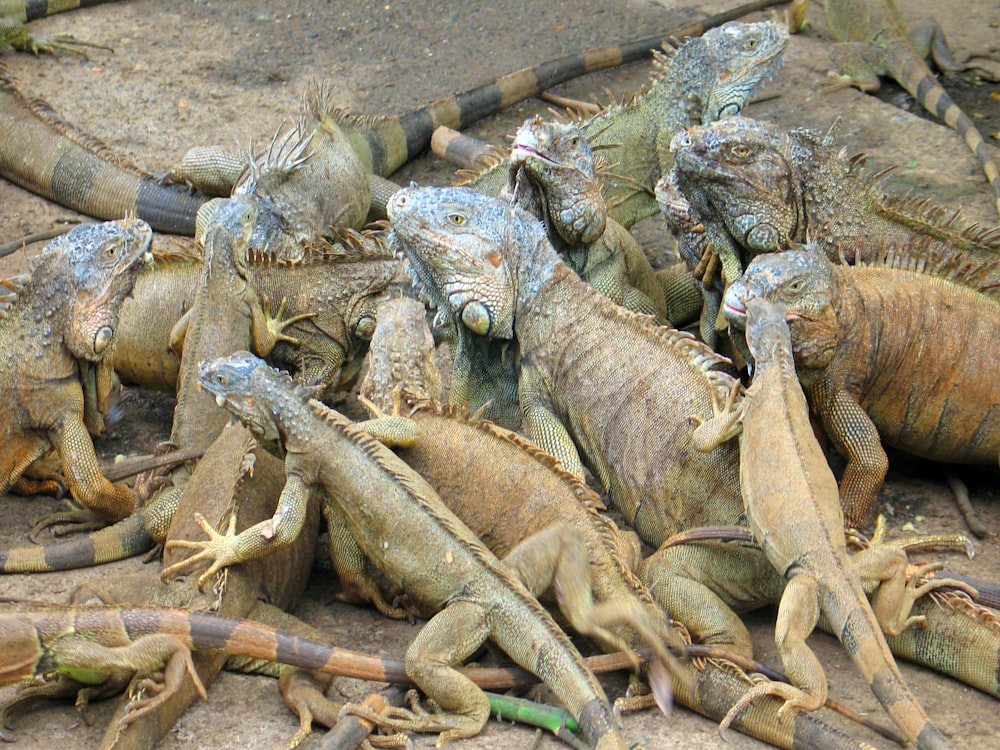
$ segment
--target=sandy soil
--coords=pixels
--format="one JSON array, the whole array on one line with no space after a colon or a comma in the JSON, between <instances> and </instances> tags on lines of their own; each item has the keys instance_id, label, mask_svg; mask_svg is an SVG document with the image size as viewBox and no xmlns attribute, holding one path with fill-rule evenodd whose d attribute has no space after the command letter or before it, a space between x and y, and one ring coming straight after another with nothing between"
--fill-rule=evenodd
<instances>
[{"instance_id":1,"label":"sandy soil","mask_svg":"<svg viewBox=\"0 0 1000 750\"><path fill-rule=\"evenodd\" d=\"M312 77L330 78L338 101L359 112L400 113L516 69L579 50L645 36L730 5L716 0L681 10L676 2L520 2L514 0L461 4L416 0L375 6L331 0L264 2L131 0L35 22L35 33L74 32L78 37L115 47L115 54L96 51L86 60L0 53L27 93L44 97L63 115L149 169L166 170L190 145L264 141L296 110L298 95ZM822 94L830 36L818 8L812 8L813 29L791 41L784 66L748 114L785 124L826 129L840 115L839 137L849 150L870 150L878 167L900 164L895 180L964 210L977 220L996 224L981 169L953 131L851 89ZM279 748L298 725L282 704L272 679L225 674L211 689L210 700L192 708L160 746L168 748ZM944 677L904 664L904 673L935 723L953 736L956 747L998 747L995 700ZM383 619L367 610L329 603L334 591L328 567L318 564L314 581L298 614L353 648L400 656L417 628ZM883 499L894 511L894 530L908 523L921 532L964 531L938 467L895 455ZM67 705L40 709L16 723L21 747L95 747L112 708L110 701L87 711L90 727ZM122 421L97 445L103 455L146 452L169 432L170 401L132 392L125 403ZM714 724L679 708L670 719L651 713L626 717L625 732L631 745L661 748L707 748L721 746ZM79 217L0 180L0 225L3 242ZM993 0L969 0L940 18L954 50L981 51L998 47L1000 8ZM886 719L834 639L820 634L811 640L827 669L833 696L858 711ZM2 594L62 600L79 581L136 572L143 563L132 560L99 569L52 575L7 577L0 584ZM647 79L648 64L642 63L568 84L559 93L580 98L633 91ZM32 519L55 507L53 500L5 497L0 544L23 543ZM987 135L1000 131L1000 87L947 78L975 98L965 105ZM963 470L977 507L991 529L1000 530L1000 493L995 470ZM548 107L535 99L471 129L472 134L498 143L526 117ZM456 744L460 748L525 747L533 744L533 730L491 723L482 737ZM953 568L984 577L1000 579L1000 555L992 538L978 543L976 560L948 559ZM395 175L400 179L447 184L453 170L435 157L426 157ZM772 638L773 610L751 616L759 658L777 664ZM653 256L670 245L659 218L652 218L636 227L642 241ZM349 680L337 680L334 698L359 698L371 687ZM921 18L939 5L931 0L903 2L907 19ZM0 270L5 276L21 271L34 248L4 260ZM728 749L759 748L761 744L730 732ZM624 682L618 676L604 681L612 698L621 693ZM853 732L880 747L886 742L857 727ZM540 747L557 747L556 739L543 738ZM319 732L304 747L321 747ZM846 725L827 711L830 722Z\"/></svg>"}]
</instances>

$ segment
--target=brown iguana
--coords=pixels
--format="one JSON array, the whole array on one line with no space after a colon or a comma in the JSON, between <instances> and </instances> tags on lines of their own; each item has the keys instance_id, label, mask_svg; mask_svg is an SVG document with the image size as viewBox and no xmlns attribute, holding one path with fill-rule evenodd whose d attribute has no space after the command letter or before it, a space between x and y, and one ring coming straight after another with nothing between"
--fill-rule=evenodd
<instances>
[{"instance_id":1,"label":"brown iguana","mask_svg":"<svg viewBox=\"0 0 1000 750\"><path fill-rule=\"evenodd\" d=\"M840 495L848 525L860 527L869 522L888 466L882 442L923 457L944 462L996 465L1000 457L1000 374L988 343L1000 322L1000 311L994 279L1000 272L1000 257L987 264L946 250L914 245L884 249L881 262L863 266L833 265L815 248L761 256L751 262L744 277L730 286L724 310L727 318L740 317L740 299L759 295L780 304L788 315L797 370L811 408L834 446L848 459L840 484Z\"/></svg>"},{"instance_id":2,"label":"brown iguana","mask_svg":"<svg viewBox=\"0 0 1000 750\"><path fill-rule=\"evenodd\" d=\"M928 238L935 248L948 247L981 263L1000 255L1000 229L969 225L958 212L924 199L895 195L888 191L881 175L872 175L863 170L864 156L844 157L843 151L833 146L829 137L806 129L785 130L772 124L737 116L705 126L692 127L674 138L675 169L657 185L657 194L669 228L680 237L680 253L690 267L701 266L700 276L714 288L715 301L707 310L702 329L716 325L715 316L724 286L738 278L752 255L788 249L790 243L812 241L820 245L833 262L840 262L842 247L857 247L862 262L878 254L878 243L856 243L876 236L898 244ZM714 277L716 257L721 268L722 283Z\"/></svg>"},{"instance_id":3,"label":"brown iguana","mask_svg":"<svg viewBox=\"0 0 1000 750\"><path fill-rule=\"evenodd\" d=\"M20 51L55 54L59 51L68 51L82 54L80 47L110 49L103 46L79 40L70 34L61 34L37 36L30 34L25 26L27 22L77 8L83 8L102 4L110 0L61 0L40 2L28 0L5 0L0 7L0 50L9 45Z\"/></svg>"},{"instance_id":4,"label":"brown iguana","mask_svg":"<svg viewBox=\"0 0 1000 750\"><path fill-rule=\"evenodd\" d=\"M44 102L25 95L15 87L13 78L0 70L0 129L6 136L0 143L0 175L35 193L80 212L111 220L131 211L160 231L194 235L198 208L209 199L205 194L192 194L186 185L161 183L156 177L114 154L100 140L69 124ZM526 68L459 94L446 97L397 118L341 114L337 123L347 129L353 146L370 172L385 177L426 149L436 125L463 127L543 90L575 77L646 57L663 39L698 34L711 27L773 5L781 0L763 0L740 6L697 23L634 42L594 49ZM242 154L221 160L218 148L193 153L179 171L178 180L193 179L204 186L212 182L213 194L228 195L247 165ZM395 188L376 182L374 188L382 205ZM35 17L35 2L26 7L26 16Z\"/></svg>"},{"instance_id":5,"label":"brown iguana","mask_svg":"<svg viewBox=\"0 0 1000 750\"><path fill-rule=\"evenodd\" d=\"M101 473L90 437L84 424L84 396L80 363L99 362L113 342L123 301L130 292L140 267L148 261L152 230L141 220L127 219L115 222L81 225L52 241L32 263L29 277L6 285L12 292L0 321L0 340L4 351L18 354L5 362L0 379L6 405L1 430L5 456L0 464L0 492L51 488L51 484L31 485L31 465L48 454L58 454L61 478L75 499L106 520L119 520L135 511L135 495L130 488L109 483Z\"/></svg>"},{"instance_id":6,"label":"brown iguana","mask_svg":"<svg viewBox=\"0 0 1000 750\"><path fill-rule=\"evenodd\" d=\"M1000 214L1000 172L995 159L972 121L949 96L923 60L930 54L940 70L947 72L970 70L996 81L996 75L973 63L957 64L949 51L941 29L933 18L927 17L910 32L894 0L825 0L826 19L834 36L840 42L831 49L831 57L837 70L829 74L842 86L854 86L864 91L873 92L879 88L879 76L889 76L920 102L923 107L958 132L982 166L995 200L996 211Z\"/></svg>"},{"instance_id":7,"label":"brown iguana","mask_svg":"<svg viewBox=\"0 0 1000 750\"><path fill-rule=\"evenodd\" d=\"M438 405L432 400L441 394L441 376L433 362L434 346L422 305L411 298L396 298L380 304L378 324L368 357L368 368L359 391L371 400L377 413L387 413L399 406L395 397L402 394L407 412L420 428L421 439L415 446L396 449L396 453L431 484L451 510L501 559L527 536L555 522L567 522L580 531L587 544L595 601L633 599L649 604L653 598L633 572L639 556L638 540L598 512L604 506L596 494L525 438L488 422L470 416L455 407ZM720 720L749 685L737 671L710 659L702 669L685 660L668 663L676 701L706 716ZM762 700L738 724L740 731L786 748L811 735L815 743L830 748L855 744L814 717L802 716L791 722L777 722L778 700ZM615 631L636 648L640 640L620 629Z\"/></svg>"},{"instance_id":8,"label":"brown iguana","mask_svg":"<svg viewBox=\"0 0 1000 750\"><path fill-rule=\"evenodd\" d=\"M291 507L313 483L322 485L331 495L359 547L391 583L400 586L421 609L440 612L425 625L407 653L405 668L416 684L445 711L423 717L401 709L390 710L388 717L350 706L345 710L399 731L440 731L439 741L478 734L488 715L488 703L466 680L449 666L467 657L489 636L520 665L539 674L577 719L587 740L600 748L625 746L602 690L569 641L521 580L530 583L531 590L544 590L555 580L564 612L575 629L584 634L608 633L605 628L627 623L645 633L646 640L656 645L654 622L639 607L592 605L585 550L579 537L565 525L555 526L517 547L501 562L446 508L431 487L386 448L336 412L306 398L288 378L246 352L202 364L200 380L231 411L268 438L278 438L285 448L287 481L282 502ZM267 537L232 537L243 559L267 553ZM654 690L664 687L654 678Z\"/></svg>"},{"instance_id":9,"label":"brown iguana","mask_svg":"<svg viewBox=\"0 0 1000 750\"><path fill-rule=\"evenodd\" d=\"M579 473L581 455L611 501L646 541L656 546L675 531L707 524L745 524L738 477L738 454L726 443L708 455L699 453L692 443L691 414L707 419L713 415L713 399L726 400L736 381L714 368L722 358L686 334L661 328L614 305L583 283L558 259L537 222L521 212L469 189L408 188L398 193L388 205L396 241L408 256L422 260L454 304L481 304L486 312L498 316L512 309L521 365L520 402L533 439ZM657 600L690 631L695 641L727 645L750 652L749 636L733 610L745 611L779 599L785 583L759 551L736 545L691 545L680 554L671 548L646 559L639 572ZM977 672L976 681L996 690L996 677L976 666L982 647L965 623L954 628L968 635L962 639L963 668L956 675ZM628 357L608 357L606 342L611 339ZM940 664L940 653L927 661Z\"/></svg>"},{"instance_id":10,"label":"brown iguana","mask_svg":"<svg viewBox=\"0 0 1000 750\"><path fill-rule=\"evenodd\" d=\"M755 686L729 711L722 728L761 695L776 695L785 700L781 715L798 710L816 711L827 699L826 673L806 642L822 614L894 722L919 748L945 748L951 745L931 722L907 686L881 633L896 634L922 621L908 617L914 600L944 583L939 579L919 586L919 570L906 582L906 552L876 545L849 558L843 532L844 525L836 481L810 424L808 405L797 378L785 308L765 298L748 295L743 298L746 340L754 362L752 383L740 403L699 426L694 438L700 449L710 450L739 433L741 490L750 528L770 562L788 581L779 603L775 640L791 683L768 682ZM859 579L882 580L870 604Z\"/></svg>"},{"instance_id":11,"label":"brown iguana","mask_svg":"<svg viewBox=\"0 0 1000 750\"><path fill-rule=\"evenodd\" d=\"M670 141L675 134L694 122L709 122L738 113L759 84L775 73L788 40L788 33L774 21L762 23L730 23L707 31L703 36L689 39L676 49L664 47L666 54L656 53L656 67L651 86L623 105L609 107L581 125L590 149L599 154L607 166L601 181L609 215L626 228L657 211L653 190L660 177L669 171L673 158L669 151ZM468 178L464 184L491 195L499 195L507 181L507 166L501 163Z\"/></svg>"}]
</instances>

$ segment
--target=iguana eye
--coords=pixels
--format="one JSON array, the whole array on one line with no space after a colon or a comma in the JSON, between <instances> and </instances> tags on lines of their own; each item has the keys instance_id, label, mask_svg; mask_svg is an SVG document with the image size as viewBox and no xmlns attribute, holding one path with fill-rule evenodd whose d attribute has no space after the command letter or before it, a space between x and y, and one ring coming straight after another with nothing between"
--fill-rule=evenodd
<instances>
[{"instance_id":1,"label":"iguana eye","mask_svg":"<svg viewBox=\"0 0 1000 750\"><path fill-rule=\"evenodd\" d=\"M106 257L110 258L114 258L117 254L118 246L116 245L111 245L106 248L105 253Z\"/></svg>"},{"instance_id":2,"label":"iguana eye","mask_svg":"<svg viewBox=\"0 0 1000 750\"><path fill-rule=\"evenodd\" d=\"M377 324L375 317L366 315L359 318L354 329L354 336L359 339L370 341L374 335Z\"/></svg>"},{"instance_id":3,"label":"iguana eye","mask_svg":"<svg viewBox=\"0 0 1000 750\"><path fill-rule=\"evenodd\" d=\"M806 286L806 280L803 278L797 278L788 282L785 286L785 290L793 294L800 294Z\"/></svg>"},{"instance_id":4,"label":"iguana eye","mask_svg":"<svg viewBox=\"0 0 1000 750\"><path fill-rule=\"evenodd\" d=\"M448 221L455 226L461 226L465 224L467 219L466 219L465 215L458 213L452 213L447 216Z\"/></svg>"},{"instance_id":5,"label":"iguana eye","mask_svg":"<svg viewBox=\"0 0 1000 750\"><path fill-rule=\"evenodd\" d=\"M757 44L757 40L755 39L749 39L746 43L746 49L751 50L755 48Z\"/></svg>"},{"instance_id":6,"label":"iguana eye","mask_svg":"<svg viewBox=\"0 0 1000 750\"><path fill-rule=\"evenodd\" d=\"M750 155L751 151L749 146L745 144L734 144L730 150L733 155L741 158L745 158Z\"/></svg>"},{"instance_id":7,"label":"iguana eye","mask_svg":"<svg viewBox=\"0 0 1000 750\"><path fill-rule=\"evenodd\" d=\"M570 143L569 141L571 147L575 148L579 145L580 141L579 136L575 136L570 139Z\"/></svg>"}]
</instances>

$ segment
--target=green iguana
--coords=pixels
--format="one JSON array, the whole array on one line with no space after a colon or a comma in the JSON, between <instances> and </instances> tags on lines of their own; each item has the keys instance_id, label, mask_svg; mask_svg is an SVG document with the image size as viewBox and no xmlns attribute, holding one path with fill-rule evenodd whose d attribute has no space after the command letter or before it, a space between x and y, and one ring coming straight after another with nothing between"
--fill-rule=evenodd
<instances>
[{"instance_id":1,"label":"green iguana","mask_svg":"<svg viewBox=\"0 0 1000 750\"><path fill-rule=\"evenodd\" d=\"M135 511L135 495L129 487L109 483L100 471L91 439L84 422L84 393L81 370L99 362L111 346L119 323L120 309L142 265L148 262L152 231L144 221L129 219L113 222L81 225L52 241L33 261L28 277L4 284L11 292L0 320L0 344L5 352L16 353L0 369L0 387L6 404L0 432L5 451L0 466L0 492L52 490L52 482L31 483L32 466L48 454L58 456L57 486L67 485L74 498L106 520L119 520Z\"/></svg>"},{"instance_id":2,"label":"green iguana","mask_svg":"<svg viewBox=\"0 0 1000 750\"><path fill-rule=\"evenodd\" d=\"M434 403L441 391L441 378L433 360L434 346L422 304L406 297L383 302L379 308L379 321L368 357L368 368L359 392L372 402L376 415L403 407L420 428L421 440L415 445L395 452L434 487L448 507L501 559L526 537L552 524L565 521L581 532L587 546L595 601L637 600L649 606L654 600L634 572L641 553L633 533L624 531L599 512L604 507L597 494L522 436L448 406ZM750 685L732 665L712 659L699 668L686 660L668 662L676 701L702 714L719 720ZM825 748L853 746L854 742L811 716L801 716L790 722L778 722L779 700L763 700L737 723L740 731L786 748L808 736ZM624 628L615 630L632 648L641 646L639 639Z\"/></svg>"},{"instance_id":3,"label":"green iguana","mask_svg":"<svg viewBox=\"0 0 1000 750\"><path fill-rule=\"evenodd\" d=\"M834 37L840 42L830 52L837 71L829 73L842 86L854 86L866 92L873 92L879 88L879 76L889 76L920 102L923 107L958 132L982 166L995 201L996 212L1000 215L1000 172L995 159L972 121L949 96L923 60L930 54L940 70L947 72L971 70L996 81L983 67L969 62L958 64L949 51L942 31L934 19L928 17L912 30L908 29L894 0L826 0L824 4L827 20Z\"/></svg>"},{"instance_id":4,"label":"green iguana","mask_svg":"<svg viewBox=\"0 0 1000 750\"><path fill-rule=\"evenodd\" d=\"M108 219L118 218L131 210L159 231L190 235L195 233L197 211L209 196L191 192L186 184L167 184L116 155L99 140L68 123L43 101L26 96L15 87L14 79L0 69L0 130L6 135L0 143L0 175L37 194L85 214ZM333 116L339 126L346 130L352 146L369 172L385 177L426 149L436 125L464 127L507 106L569 79L646 57L663 39L693 35L751 12L778 4L779 0L759 0L690 25L630 43L599 48L564 57L512 73L462 93L443 98L400 117L372 117L339 112ZM243 154L223 156L218 148L193 151L177 171L176 179L184 183L192 179L216 195L228 195L248 164ZM383 204L396 187L373 180L377 203ZM26 7L26 14L35 17L35 2Z\"/></svg>"},{"instance_id":5,"label":"green iguana","mask_svg":"<svg viewBox=\"0 0 1000 750\"><path fill-rule=\"evenodd\" d=\"M200 381L221 403L265 437L279 440L285 449L287 481L281 504L292 507L313 484L324 486L336 504L358 546L390 582L398 586L422 609L439 612L426 624L407 652L406 669L414 681L444 712L422 717L401 709L391 709L387 717L351 705L344 710L398 731L440 731L439 740L477 735L490 712L485 697L449 666L470 656L488 636L521 665L539 674L577 719L587 740L599 748L625 747L602 690L569 641L532 595L555 581L565 615L578 633L610 635L605 628L625 623L637 628L656 647L654 622L639 608L592 604L584 549L579 537L565 525L556 526L522 544L500 562L444 505L430 486L386 448L336 412L308 399L289 379L246 352L201 365ZM231 538L241 560L267 554L266 534ZM654 691L664 689L661 681L653 678Z\"/></svg>"},{"instance_id":6,"label":"green iguana","mask_svg":"<svg viewBox=\"0 0 1000 750\"><path fill-rule=\"evenodd\" d=\"M839 487L847 524L861 528L869 522L889 464L882 443L937 461L997 465L1000 455L1000 375L991 349L987 345L1000 322L1000 308L993 279L1000 273L1000 257L986 264L968 257L924 246L884 247L881 261L862 266L833 265L815 248L761 256L750 263L744 277L730 286L724 310L728 319L740 318L741 300L757 295L781 305L788 315L797 372L812 409L835 448L848 459Z\"/></svg>"},{"instance_id":7,"label":"green iguana","mask_svg":"<svg viewBox=\"0 0 1000 750\"><path fill-rule=\"evenodd\" d=\"M512 310L520 360L519 400L533 440L581 476L581 456L614 505L647 543L656 546L676 531L703 525L745 525L735 446L725 443L709 454L699 453L693 444L692 414L706 420L713 415L713 403L727 399L737 381L715 368L724 360L689 335L659 327L614 305L583 283L558 258L537 222L518 210L468 189L408 188L395 195L389 206L394 235L406 255L423 263L446 293L440 303L479 304L503 328L502 311ZM778 601L785 583L758 549L716 543L662 551L646 560L638 572L659 603L688 628L696 642L724 644L749 653L752 644L736 613ZM971 676L988 692L997 688L995 675L977 665L983 651L979 627L956 616L964 667L948 673ZM922 656L911 641L908 651L937 665L942 654ZM606 342L613 340L626 357L609 357Z\"/></svg>"},{"instance_id":8,"label":"green iguana","mask_svg":"<svg viewBox=\"0 0 1000 750\"><path fill-rule=\"evenodd\" d=\"M949 584L937 579L919 586L919 570L906 582L906 556L903 551L875 545L849 558L843 533L844 521L835 478L810 425L808 404L797 379L785 309L767 298L749 295L743 299L746 340L754 360L752 383L740 402L700 425L694 436L700 450L710 450L739 433L740 486L750 528L771 564L788 580L779 604L775 640L791 683L767 682L754 687L733 707L723 721L722 728L762 695L777 695L785 701L779 715L799 710L815 711L825 703L828 690L825 672L806 642L822 614L897 726L920 748L945 748L951 745L929 719L906 684L881 633L896 634L922 621L908 616L914 601L936 587ZM860 579L882 580L870 606Z\"/></svg>"},{"instance_id":9,"label":"green iguana","mask_svg":"<svg viewBox=\"0 0 1000 750\"><path fill-rule=\"evenodd\" d=\"M833 262L840 262L844 248L857 249L861 262L878 255L878 243L862 242L876 236L898 244L926 239L936 248L948 248L980 263L1000 257L1000 229L967 224L958 211L933 204L930 200L895 195L888 191L881 176L866 173L862 155L848 158L823 135L806 129L785 130L773 124L737 117L689 129L674 138L675 169L657 185L657 196L669 228L679 237L681 257L703 278L714 298L703 317L703 331L714 326L723 288L740 277L749 259L758 253L783 251L792 243L816 242ZM721 269L721 280L714 276L716 258Z\"/></svg>"},{"instance_id":10,"label":"green iguana","mask_svg":"<svg viewBox=\"0 0 1000 750\"><path fill-rule=\"evenodd\" d=\"M79 40L70 34L44 35L40 36L29 33L25 24L34 20L70 10L89 7L105 3L110 0L3 0L0 4L0 50L9 45L20 51L55 54L59 51L67 51L82 54L80 47L110 49L103 46Z\"/></svg>"},{"instance_id":11,"label":"green iguana","mask_svg":"<svg viewBox=\"0 0 1000 750\"><path fill-rule=\"evenodd\" d=\"M749 99L757 85L774 74L788 41L788 34L774 21L762 23L731 23L707 31L703 36L689 39L675 50L665 46L666 54L657 53L652 85L625 104L607 108L581 125L590 148L601 156L607 166L601 181L609 216L627 228L639 220L658 212L653 189L660 177L669 171L673 160L668 147L674 135L695 122L709 122L738 113ZM507 182L507 165L500 163L466 179L464 184L491 195L498 195Z\"/></svg>"}]
</instances>

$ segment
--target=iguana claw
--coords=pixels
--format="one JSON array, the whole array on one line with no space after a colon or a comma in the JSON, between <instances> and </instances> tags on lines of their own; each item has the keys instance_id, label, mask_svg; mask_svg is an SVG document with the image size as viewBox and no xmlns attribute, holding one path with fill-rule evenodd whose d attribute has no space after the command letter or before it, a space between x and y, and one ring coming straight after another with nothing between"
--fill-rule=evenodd
<instances>
[{"instance_id":1,"label":"iguana claw","mask_svg":"<svg viewBox=\"0 0 1000 750\"><path fill-rule=\"evenodd\" d=\"M175 575L204 561L211 561L209 568L198 577L198 589L204 593L204 588L209 579L223 568L238 562L235 540L237 535L236 528L236 515L231 516L226 533L220 535L200 513L195 513L194 519L210 538L203 541L171 540L166 543L165 550L180 549L198 550L196 553L164 569L161 573L161 580L166 583Z\"/></svg>"}]
</instances>

